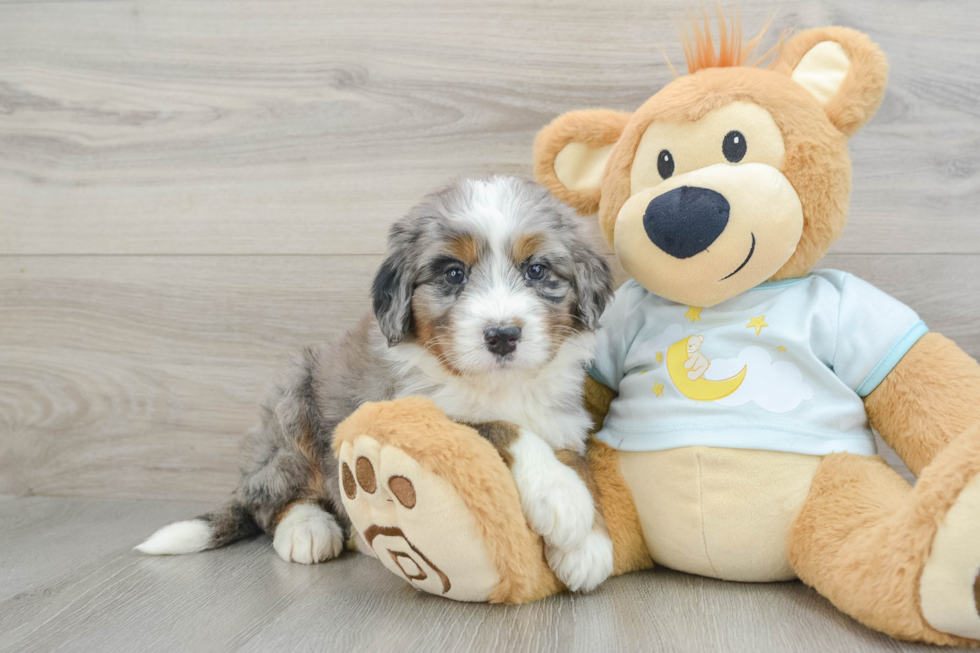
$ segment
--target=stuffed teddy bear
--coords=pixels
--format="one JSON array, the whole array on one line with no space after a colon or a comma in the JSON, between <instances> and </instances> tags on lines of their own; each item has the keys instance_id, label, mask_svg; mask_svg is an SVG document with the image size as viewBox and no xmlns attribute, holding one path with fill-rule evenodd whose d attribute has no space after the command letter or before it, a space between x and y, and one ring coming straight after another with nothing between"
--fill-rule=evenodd
<instances>
[{"instance_id":1,"label":"stuffed teddy bear","mask_svg":"<svg viewBox=\"0 0 980 653\"><path fill-rule=\"evenodd\" d=\"M885 94L886 59L867 36L842 27L802 31L783 43L768 69L745 64L757 40L742 46L740 34L722 21L718 53L706 25L685 49L689 73L666 85L635 112L577 111L560 116L540 133L534 147L536 177L583 215L597 214L601 231L630 277L603 316L594 366L583 396L599 427L588 451L600 504L613 543L616 574L662 565L686 572L741 582L801 579L860 622L897 638L951 645L980 645L980 366L952 342L928 330L911 309L843 271L810 271L844 229L852 180L846 142L875 112ZM338 464L360 473L344 480L345 505L355 527L383 564L419 589L458 600L522 603L564 590L543 559L540 539L525 525L516 488L495 449L468 427L452 423L427 399L365 405L336 430ZM919 478L913 488L875 454L872 426Z\"/></svg>"}]
</instances>

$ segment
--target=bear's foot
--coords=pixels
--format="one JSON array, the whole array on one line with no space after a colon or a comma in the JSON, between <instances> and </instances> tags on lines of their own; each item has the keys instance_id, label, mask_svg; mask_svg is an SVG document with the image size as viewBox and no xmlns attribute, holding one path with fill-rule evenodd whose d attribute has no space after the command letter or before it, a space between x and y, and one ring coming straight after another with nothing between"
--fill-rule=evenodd
<instances>
[{"instance_id":1,"label":"bear's foot","mask_svg":"<svg viewBox=\"0 0 980 653\"><path fill-rule=\"evenodd\" d=\"M897 638L942 645L980 646L980 614L977 610L980 566L980 440L971 433L949 444L922 472L913 488L879 457L837 453L826 456L819 465L805 503L793 525L790 540L790 559L799 577L860 622Z\"/></svg>"},{"instance_id":2,"label":"bear's foot","mask_svg":"<svg viewBox=\"0 0 980 653\"><path fill-rule=\"evenodd\" d=\"M354 526L370 549L387 568L421 590L463 601L487 601L500 580L500 575L485 546L474 519L454 488L437 475L423 470L417 462L400 449L382 446L377 440L363 436L341 446L340 467L345 506Z\"/></svg>"},{"instance_id":3,"label":"bear's foot","mask_svg":"<svg viewBox=\"0 0 980 653\"><path fill-rule=\"evenodd\" d=\"M560 591L562 587L544 562L541 540L529 530L521 512L520 500L510 473L493 447L470 428L452 423L429 400L412 398L363 406L337 428L335 439L343 502L355 530L385 567L420 590L460 601L520 603Z\"/></svg>"},{"instance_id":4,"label":"bear's foot","mask_svg":"<svg viewBox=\"0 0 980 653\"><path fill-rule=\"evenodd\" d=\"M926 621L937 630L965 638L980 640L980 536L980 473L962 489L940 524L933 539L930 554L923 569L919 586L922 614Z\"/></svg>"}]
</instances>

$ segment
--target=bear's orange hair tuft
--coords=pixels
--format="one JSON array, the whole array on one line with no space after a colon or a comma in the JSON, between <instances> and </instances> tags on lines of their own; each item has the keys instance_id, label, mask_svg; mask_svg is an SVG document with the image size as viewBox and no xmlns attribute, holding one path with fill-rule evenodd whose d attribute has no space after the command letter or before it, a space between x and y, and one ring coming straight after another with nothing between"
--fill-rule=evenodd
<instances>
[{"instance_id":1,"label":"bear's orange hair tuft","mask_svg":"<svg viewBox=\"0 0 980 653\"><path fill-rule=\"evenodd\" d=\"M741 17L736 9L736 15L729 25L721 5L717 4L718 16L719 46L717 53L706 8L702 7L703 21L703 30L699 20L692 15L690 16L691 32L683 25L682 43L689 73L692 74L700 70L708 68L738 67L746 65L757 66L782 46L785 34L771 50L752 64L745 64L758 45L773 19L769 19L758 35L743 45L742 38Z\"/></svg>"}]
</instances>

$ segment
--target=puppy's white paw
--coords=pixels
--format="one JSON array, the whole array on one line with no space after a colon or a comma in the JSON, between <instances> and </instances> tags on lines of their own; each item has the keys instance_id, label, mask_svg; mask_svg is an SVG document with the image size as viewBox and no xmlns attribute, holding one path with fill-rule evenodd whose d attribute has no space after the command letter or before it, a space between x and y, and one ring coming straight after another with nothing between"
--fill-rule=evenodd
<instances>
[{"instance_id":1,"label":"puppy's white paw","mask_svg":"<svg viewBox=\"0 0 980 653\"><path fill-rule=\"evenodd\" d=\"M549 565L559 579L572 591L588 592L592 590L613 573L613 547L610 539L604 533L594 531L579 545L569 549L562 549L546 546L546 555Z\"/></svg>"},{"instance_id":2,"label":"puppy's white paw","mask_svg":"<svg viewBox=\"0 0 980 653\"><path fill-rule=\"evenodd\" d=\"M594 500L583 480L570 468L556 461L554 465L532 469L519 469L515 474L515 481L518 474L522 476L518 483L523 511L532 530L542 536L548 545L561 549L570 549L582 543L591 533L595 515Z\"/></svg>"},{"instance_id":3,"label":"puppy's white paw","mask_svg":"<svg viewBox=\"0 0 980 653\"><path fill-rule=\"evenodd\" d=\"M313 564L333 558L340 554L344 545L344 534L334 517L317 506L309 504L296 504L291 507L276 528L273 540L273 546L282 559L288 562L295 562L303 564Z\"/></svg>"}]
</instances>

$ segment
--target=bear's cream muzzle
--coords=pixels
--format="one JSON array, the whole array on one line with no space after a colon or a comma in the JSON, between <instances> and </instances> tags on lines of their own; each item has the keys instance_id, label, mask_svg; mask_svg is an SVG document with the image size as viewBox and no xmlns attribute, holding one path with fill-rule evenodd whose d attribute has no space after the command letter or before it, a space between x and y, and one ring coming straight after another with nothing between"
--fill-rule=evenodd
<instances>
[{"instance_id":1,"label":"bear's cream muzzle","mask_svg":"<svg viewBox=\"0 0 980 653\"><path fill-rule=\"evenodd\" d=\"M716 164L678 175L635 194L620 208L615 225L614 246L618 257L627 272L649 291L678 303L707 307L724 301L769 279L793 254L802 234L803 214L799 197L787 178L776 168L759 162L740 165Z\"/></svg>"}]
</instances>

